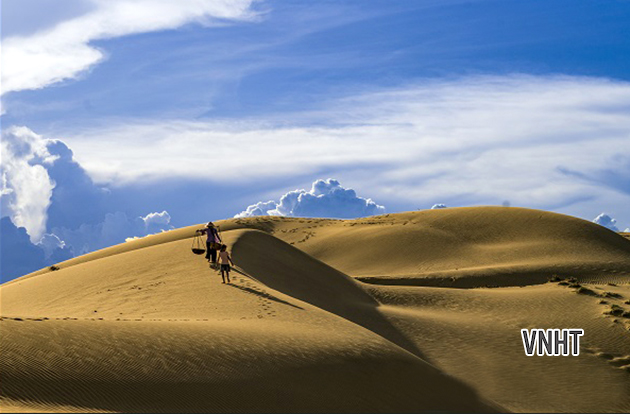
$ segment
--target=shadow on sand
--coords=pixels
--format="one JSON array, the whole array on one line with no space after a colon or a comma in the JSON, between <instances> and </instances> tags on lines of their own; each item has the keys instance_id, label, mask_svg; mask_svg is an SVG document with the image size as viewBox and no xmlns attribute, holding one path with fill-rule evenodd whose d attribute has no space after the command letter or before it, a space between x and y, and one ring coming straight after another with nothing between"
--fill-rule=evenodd
<instances>
[{"instance_id":1,"label":"shadow on sand","mask_svg":"<svg viewBox=\"0 0 630 414\"><path fill-rule=\"evenodd\" d=\"M303 310L305 309L301 307L276 297L268 293L243 286L237 285L231 282L228 286L238 289L247 293L251 294L282 304L298 309ZM232 268L233 271L240 274L245 277L255 280L256 279L244 272L233 267Z\"/></svg>"},{"instance_id":2,"label":"shadow on sand","mask_svg":"<svg viewBox=\"0 0 630 414\"><path fill-rule=\"evenodd\" d=\"M379 303L352 278L279 239L260 231L252 230L243 233L233 246L232 252L235 260L248 276L255 275L254 279L273 289L337 315L370 330L411 353L427 361L415 344L404 335L383 316L378 309Z\"/></svg>"}]
</instances>

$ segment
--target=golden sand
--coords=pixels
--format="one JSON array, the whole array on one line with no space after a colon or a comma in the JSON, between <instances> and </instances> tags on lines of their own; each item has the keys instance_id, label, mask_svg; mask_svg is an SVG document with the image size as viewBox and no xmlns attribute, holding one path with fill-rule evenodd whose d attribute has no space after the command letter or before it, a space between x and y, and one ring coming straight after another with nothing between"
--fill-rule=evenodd
<instances>
[{"instance_id":1,"label":"golden sand","mask_svg":"<svg viewBox=\"0 0 630 414\"><path fill-rule=\"evenodd\" d=\"M350 220L303 219L272 217L227 220L219 223L237 266L229 286L190 248L196 225L125 243L61 263L58 270L44 269L0 286L0 407L1 411L226 412L414 412L577 411L630 412L630 318L610 313L614 306L630 312L630 241L618 234L584 220L541 211L516 208L477 207L430 210ZM533 328L584 328L579 357L526 357L519 330Z\"/></svg>"}]
</instances>

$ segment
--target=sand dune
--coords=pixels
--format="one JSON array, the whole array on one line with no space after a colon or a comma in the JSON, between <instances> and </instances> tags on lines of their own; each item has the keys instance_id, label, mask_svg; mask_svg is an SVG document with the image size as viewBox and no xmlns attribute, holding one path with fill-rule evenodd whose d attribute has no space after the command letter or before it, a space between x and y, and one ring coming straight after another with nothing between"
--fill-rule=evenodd
<instances>
[{"instance_id":1,"label":"sand dune","mask_svg":"<svg viewBox=\"0 0 630 414\"><path fill-rule=\"evenodd\" d=\"M252 412L587 411L624 412L630 411L630 319L617 309L630 310L630 240L583 220L540 211L510 208L471 208L422 211L354 220L297 219L272 217L227 220L219 224L239 266L232 285L224 285L203 259L189 252L196 225L129 242L59 264L59 270L44 269L0 286L1 411ZM579 357L525 357L520 337L521 328L584 328L585 334Z\"/></svg>"},{"instance_id":2,"label":"sand dune","mask_svg":"<svg viewBox=\"0 0 630 414\"><path fill-rule=\"evenodd\" d=\"M350 275L367 282L392 284L473 287L493 285L507 286L546 281L552 274L572 276L595 281L623 281L630 267L630 247L626 240L618 234L596 224L572 217L532 209L495 207L442 209L373 217L351 221L298 222L299 227L289 224L276 224L274 235L293 244L307 253Z\"/></svg>"}]
</instances>

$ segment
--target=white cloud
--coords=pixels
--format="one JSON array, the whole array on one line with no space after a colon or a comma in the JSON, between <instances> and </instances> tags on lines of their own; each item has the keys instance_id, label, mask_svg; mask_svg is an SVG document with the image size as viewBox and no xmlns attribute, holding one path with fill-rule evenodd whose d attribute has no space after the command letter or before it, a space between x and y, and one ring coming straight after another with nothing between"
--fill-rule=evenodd
<instances>
[{"instance_id":1,"label":"white cloud","mask_svg":"<svg viewBox=\"0 0 630 414\"><path fill-rule=\"evenodd\" d=\"M441 209L446 208L448 207L444 204L435 204L430 208L433 209Z\"/></svg>"},{"instance_id":2,"label":"white cloud","mask_svg":"<svg viewBox=\"0 0 630 414\"><path fill-rule=\"evenodd\" d=\"M242 212L235 215L236 218L247 217L259 216L270 215L280 215L275 213L277 205L276 201L270 200L271 201L263 202L261 201L253 205L248 206L246 210Z\"/></svg>"},{"instance_id":3,"label":"white cloud","mask_svg":"<svg viewBox=\"0 0 630 414\"><path fill-rule=\"evenodd\" d=\"M65 242L60 239L59 237L54 234L47 234L49 233L43 235L43 236L40 240L36 245L42 249L43 249L46 258L50 257L56 249L64 249L66 246Z\"/></svg>"},{"instance_id":4,"label":"white cloud","mask_svg":"<svg viewBox=\"0 0 630 414\"><path fill-rule=\"evenodd\" d=\"M318 180L313 183L310 191L303 190L296 190L288 192L281 197L279 203L273 201L261 202L250 206L244 211L234 217L247 217L263 215L282 216L307 217L352 218L381 214L385 212L385 208L377 204L370 199L359 197L354 190L342 187L338 181L333 179Z\"/></svg>"},{"instance_id":5,"label":"white cloud","mask_svg":"<svg viewBox=\"0 0 630 414\"><path fill-rule=\"evenodd\" d=\"M55 184L50 178L45 166L53 163L56 158L48 150L47 145L49 141L25 127L13 127L3 130L1 144L2 163L0 167L0 173L2 177L2 189L0 195L2 206L2 215L10 217L17 227L24 227L30 236L32 241L38 241L45 232L46 226L47 211Z\"/></svg>"},{"instance_id":6,"label":"white cloud","mask_svg":"<svg viewBox=\"0 0 630 414\"><path fill-rule=\"evenodd\" d=\"M123 212L107 213L106 198L108 191L95 185L74 158L73 153L62 141L44 138L25 127L12 127L3 131L1 143L2 159L0 166L1 185L0 200L2 204L3 225L6 231L2 236L4 261L2 278L8 275L18 275L38 269L45 263L55 263L71 257L122 242L128 237L143 236L171 229L171 216L167 211L155 212L140 217L130 218ZM15 253L20 250L24 252L35 252L39 258L28 262L26 253Z\"/></svg>"},{"instance_id":7,"label":"white cloud","mask_svg":"<svg viewBox=\"0 0 630 414\"><path fill-rule=\"evenodd\" d=\"M54 139L47 139L25 127L11 127L3 130L1 144L2 162L0 166L1 185L0 198L2 215L10 217L17 227L24 227L33 243L39 242L49 227L64 227L73 228L88 221L97 223L104 215L102 200L108 189L97 187L74 159L72 151L61 141Z\"/></svg>"},{"instance_id":8,"label":"white cloud","mask_svg":"<svg viewBox=\"0 0 630 414\"><path fill-rule=\"evenodd\" d=\"M620 230L616 227L617 221L606 213L602 213L596 217L593 221L595 223L605 227L616 232Z\"/></svg>"},{"instance_id":9,"label":"white cloud","mask_svg":"<svg viewBox=\"0 0 630 414\"><path fill-rule=\"evenodd\" d=\"M6 37L2 42L2 93L21 90L42 88L61 81L75 78L106 57L104 52L90 43L96 40L160 30L173 29L191 22L206 24L219 24L227 19L232 20L245 20L253 18L254 14L249 10L252 0L92 0L93 9L85 13L30 35Z\"/></svg>"},{"instance_id":10,"label":"white cloud","mask_svg":"<svg viewBox=\"0 0 630 414\"><path fill-rule=\"evenodd\" d=\"M25 127L12 127L3 131L1 143L2 162L0 166L1 187L0 194L2 213L2 243L1 280L8 280L48 265L66 260L74 256L122 242L128 237L139 237L172 229L170 214L166 211L152 213L131 219L123 212L105 214L103 203L107 191L94 185L79 164L74 160L72 151L61 141L44 138Z\"/></svg>"},{"instance_id":11,"label":"white cloud","mask_svg":"<svg viewBox=\"0 0 630 414\"><path fill-rule=\"evenodd\" d=\"M151 213L144 217L141 217L144 223L145 229L145 234L151 234L159 232L168 229L172 228L170 225L171 218L170 214L166 211L162 211L161 213L156 213L158 212Z\"/></svg>"},{"instance_id":12,"label":"white cloud","mask_svg":"<svg viewBox=\"0 0 630 414\"><path fill-rule=\"evenodd\" d=\"M356 164L385 164L384 172L391 178L406 178L452 171L456 165L470 172L489 174L501 177L501 170L522 170L530 167L534 157L546 167L564 160L583 162L590 167L602 165L600 160L622 149L630 123L626 109L630 102L630 83L586 78L512 76L475 78L446 82L430 82L391 91L364 95L334 103L324 112L302 114L298 120L285 119L283 128L268 122L195 122L176 120L124 121L115 126L67 132L69 141L88 170L101 180L134 180L146 177L182 176L216 178L216 169L223 171L220 180L282 175L329 166ZM327 126L300 126L314 121ZM214 153L214 163L202 162ZM493 168L483 167L489 160L495 161ZM516 157L521 151L525 151L524 157ZM198 168L190 169L191 160Z\"/></svg>"},{"instance_id":13,"label":"white cloud","mask_svg":"<svg viewBox=\"0 0 630 414\"><path fill-rule=\"evenodd\" d=\"M160 213L156 213L158 212L151 213L141 219L145 222L145 226L148 227L155 224L157 225L166 224L170 224L171 217L167 211L163 211Z\"/></svg>"},{"instance_id":14,"label":"white cloud","mask_svg":"<svg viewBox=\"0 0 630 414\"><path fill-rule=\"evenodd\" d=\"M479 77L419 83L402 88L365 94L330 103L320 111L263 121L249 120L214 122L171 120L118 120L116 124L73 131L61 131L83 165L96 180L116 186L131 182L180 178L202 179L224 183L236 182L245 183L290 176L312 176L326 172L356 183L357 190L392 203L416 203L420 200L444 200L448 205L499 204L507 198L512 205L551 209L576 204L576 209L563 212L589 218L603 206L629 205L630 196L627 192L566 173L566 169L578 169L584 176L605 167L614 168L630 155L627 144L630 130L630 83L605 79L561 76L547 77L515 75Z\"/></svg>"}]
</instances>

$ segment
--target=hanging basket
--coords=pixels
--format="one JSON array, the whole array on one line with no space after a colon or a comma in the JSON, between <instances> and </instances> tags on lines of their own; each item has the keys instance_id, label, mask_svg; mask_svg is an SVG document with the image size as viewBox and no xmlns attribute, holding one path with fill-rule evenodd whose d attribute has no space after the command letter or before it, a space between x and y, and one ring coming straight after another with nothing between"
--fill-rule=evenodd
<instances>
[{"instance_id":1,"label":"hanging basket","mask_svg":"<svg viewBox=\"0 0 630 414\"><path fill-rule=\"evenodd\" d=\"M201 255L205 253L206 251L205 244L204 242L201 234L197 234L193 239L192 243L192 247L191 249L193 253L197 255Z\"/></svg>"},{"instance_id":2,"label":"hanging basket","mask_svg":"<svg viewBox=\"0 0 630 414\"><path fill-rule=\"evenodd\" d=\"M217 250L220 250L222 245L220 244L222 243L212 242L208 244L211 249Z\"/></svg>"}]
</instances>

